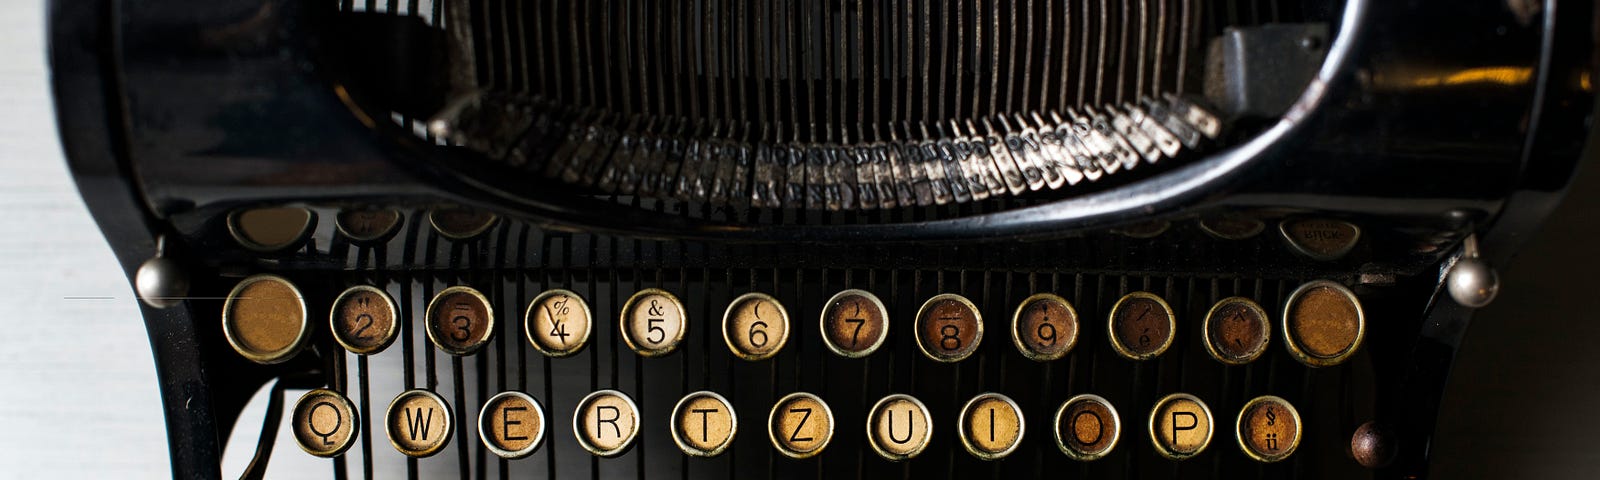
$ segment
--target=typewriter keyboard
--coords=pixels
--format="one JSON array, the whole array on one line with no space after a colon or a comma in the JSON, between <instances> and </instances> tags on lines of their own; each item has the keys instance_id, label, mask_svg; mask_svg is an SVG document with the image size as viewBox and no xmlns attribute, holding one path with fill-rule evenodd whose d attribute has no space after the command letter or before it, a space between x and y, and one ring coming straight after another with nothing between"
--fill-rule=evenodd
<instances>
[{"instance_id":1,"label":"typewriter keyboard","mask_svg":"<svg viewBox=\"0 0 1600 480\"><path fill-rule=\"evenodd\" d=\"M516 268L521 259L431 234L422 251L444 252L458 268L384 269L381 248L348 245L362 267L333 273L297 271L241 276L220 308L221 330L239 357L264 364L316 357L326 383L300 397L288 411L289 428L304 453L335 458L336 468L373 477L402 462L410 473L457 472L463 477L615 478L988 477L1012 472L1063 471L1089 478L1199 476L1241 471L1271 478L1358 467L1345 453L1351 433L1370 409L1371 372L1362 345L1367 323L1361 300L1341 283L1326 280L1202 275L1157 277L1101 272L742 266L686 268L574 266L571 237L545 233L528 249L529 230L500 227L498 242L564 259L565 267ZM480 220L454 219L468 230L485 231Z\"/></svg>"}]
</instances>

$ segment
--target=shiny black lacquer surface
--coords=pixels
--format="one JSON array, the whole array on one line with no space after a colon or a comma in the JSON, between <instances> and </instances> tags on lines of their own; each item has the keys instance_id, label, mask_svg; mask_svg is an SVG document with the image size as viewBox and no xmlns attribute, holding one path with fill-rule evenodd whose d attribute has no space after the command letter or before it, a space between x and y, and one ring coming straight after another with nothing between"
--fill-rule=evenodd
<instances>
[{"instance_id":1,"label":"shiny black lacquer surface","mask_svg":"<svg viewBox=\"0 0 1600 480\"><path fill-rule=\"evenodd\" d=\"M392 120L389 111L422 115L445 102L442 81L418 66L440 61L442 36L417 22L334 10L332 2L230 0L188 4L100 0L50 3L51 75L64 148L85 199L127 272L154 254L158 235L198 282L229 286L244 274L272 270L301 278L387 266L372 277L422 270L442 278L473 278L474 272L559 269L598 272L671 271L679 283L726 289L711 271L967 271L1019 276L1068 273L1139 280L1288 282L1327 277L1356 287L1374 320L1361 375L1371 375L1370 415L1399 427L1401 455L1379 478L1425 476L1429 438L1444 379L1471 312L1442 294L1438 279L1468 235L1476 235L1487 260L1506 263L1564 192L1577 161L1591 156L1596 9L1588 2L1347 1L1332 17L1333 40L1323 66L1289 111L1274 121L1243 127L1226 147L1124 185L1059 200L1002 204L983 210L929 208L870 214L735 211L680 203L600 198L511 176L467 150L429 142ZM286 364L264 367L239 359L222 340L215 304L198 301L143 311L161 378L175 477L217 477L222 444L248 397L269 378L332 375L338 356L312 351ZM241 208L306 205L330 223L341 208L380 206L406 212L406 229L370 259L352 260L353 247L323 229L302 247L268 255L244 249L228 234L227 217ZM508 222L495 231L534 232L592 248L526 263L520 255L546 247L486 240L481 265L450 255L410 255L427 210L456 203L494 212ZM1328 262L1295 253L1278 230L1281 221L1307 218L1343 219L1362 228L1361 240L1349 254ZM1226 215L1259 219L1264 230L1248 239L1224 240L1201 232L1200 221ZM376 32L404 42L416 58L351 59L381 43L352 40ZM1144 405L1125 410L1126 445L1148 448L1141 430ZM417 81L381 87L371 77L391 61ZM339 283L311 289L310 300L326 303ZM1128 234L1153 221L1168 225L1153 237ZM1106 473L1161 476L1164 468L1118 469ZM1215 475L1216 471L1186 466L1182 474ZM1298 467L1285 473L1315 477L1320 473ZM1233 450L1229 437L1211 448ZM1338 419L1351 429L1363 419ZM1040 373L1020 366L1012 375Z\"/></svg>"}]
</instances>

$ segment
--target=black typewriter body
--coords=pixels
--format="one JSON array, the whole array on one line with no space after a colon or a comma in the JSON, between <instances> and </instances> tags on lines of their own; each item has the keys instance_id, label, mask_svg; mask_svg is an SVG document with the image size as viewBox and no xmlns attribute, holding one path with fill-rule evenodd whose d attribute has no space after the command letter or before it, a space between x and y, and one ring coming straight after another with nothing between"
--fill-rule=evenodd
<instances>
[{"instance_id":1,"label":"black typewriter body","mask_svg":"<svg viewBox=\"0 0 1600 480\"><path fill-rule=\"evenodd\" d=\"M274 396L264 428L273 432L294 406L285 389L330 388L354 401L362 423L349 452L329 462L339 478L400 471L476 478L1425 478L1439 398L1473 309L1448 291L1463 261L1503 267L1563 195L1578 162L1591 155L1596 11L1592 1L50 2L48 39L60 134L80 190L131 280L150 258L182 281L181 300L141 304L159 374L175 478L214 478L241 408L263 388ZM1062 106L1098 105L1105 118L1188 108L1220 119L1221 129L1206 135L1205 122L1170 124L1176 153L1120 172L1089 154L1089 164L1057 154L1062 172L1098 170L1101 180L1007 189L1007 171L993 170L1002 185L982 200L979 180L962 185L964 143L1000 145L987 158L1033 149L1066 152L1067 136L1028 137L1030 114ZM231 347L222 323L226 301L243 279L269 273L294 284L308 320L307 345L271 365L247 359ZM1364 320L1353 353L1335 365L1310 367L1285 345L1290 298L1303 284L1332 281L1357 297ZM386 441L385 406L395 397L373 393L369 382L399 378L406 388L437 393L455 416L455 435L438 453L419 459L402 455ZM394 297L398 338L374 358L349 353L330 334L329 312L341 291L368 284ZM486 449L476 431L479 410L493 394L517 390L538 399L548 428L531 457L507 460ZM457 356L435 347L424 325L431 300L449 286L481 291L495 318L487 345ZM678 400L697 390L723 395L738 412L739 430L726 451L705 459L683 453L667 429ZM888 333L861 359L834 353L819 334L819 317L836 292L858 288L882 300ZM531 347L524 321L539 293L558 288L579 295L593 314L587 345L563 359ZM1063 454L1051 419L1063 402L1081 393L1102 396L1120 417L1120 439L1103 458L1083 462ZM1270 321L1270 338L1259 357L1235 366L1208 354L1203 325L1212 307L1230 296L1257 302ZM988 391L1006 395L1022 413L1026 433L1004 459L984 460L964 449L956 423L968 400ZM790 392L810 392L828 403L836 428L819 455L794 460L775 451L768 411ZM584 451L572 426L580 400L614 388L638 403L639 434L619 457ZM879 455L864 434L873 403L892 393L925 403L933 427L924 451L902 462ZM915 326L924 302L940 294L958 294L975 305L983 341L952 363L930 358ZM685 336L667 356L646 357L623 337L624 306L637 291L663 289L682 301ZM1245 403L1263 394L1291 403L1299 411L1299 438L1292 455L1278 462L1259 462L1234 437ZM723 338L734 298L764 292L787 310L787 341L770 359L745 360ZM1056 360L1035 361L1022 353L1013 319L1032 295L1052 293L1076 309L1076 344ZM1150 292L1172 308L1171 346L1152 358L1133 361L1113 345L1116 305L1131 292ZM1156 402L1176 392L1202 399L1210 411L1214 434L1199 454L1179 461L1162 456L1150 415ZM241 217L254 210L286 212L306 225L281 234L283 242L253 242ZM348 211L399 214L392 227L355 235L341 219ZM274 456L304 454L265 433L247 475L260 475ZM937 59L961 50L992 64L944 71ZM1019 41L1069 39L1068 45L1018 70L1038 47ZM1176 34L1158 35L1128 26L1170 18ZM1359 429L1386 452L1351 451ZM1018 126L968 126L962 116ZM1036 179L1016 153L1020 183ZM1051 83L1056 64L1068 64L1062 82ZM791 63L761 63L800 50Z\"/></svg>"}]
</instances>

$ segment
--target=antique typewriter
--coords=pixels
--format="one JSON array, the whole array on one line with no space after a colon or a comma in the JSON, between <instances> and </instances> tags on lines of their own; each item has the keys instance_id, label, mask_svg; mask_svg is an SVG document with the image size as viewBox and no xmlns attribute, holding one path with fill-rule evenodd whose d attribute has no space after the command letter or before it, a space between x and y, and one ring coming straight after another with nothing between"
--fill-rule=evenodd
<instances>
[{"instance_id":1,"label":"antique typewriter","mask_svg":"<svg viewBox=\"0 0 1600 480\"><path fill-rule=\"evenodd\" d=\"M1430 441L1445 378L1473 311L1494 299L1502 267L1561 197L1591 138L1597 17L1594 2L1519 0L680 0L219 0L204 2L52 1L48 21L53 85L62 140L83 196L139 294L161 385L174 476L219 478L224 447L253 455L244 477L259 478L284 456L325 456L333 477L590 478L1418 478L1428 475ZM258 425L260 442L227 442L236 425ZM252 397L266 401L265 418L240 415Z\"/></svg>"}]
</instances>

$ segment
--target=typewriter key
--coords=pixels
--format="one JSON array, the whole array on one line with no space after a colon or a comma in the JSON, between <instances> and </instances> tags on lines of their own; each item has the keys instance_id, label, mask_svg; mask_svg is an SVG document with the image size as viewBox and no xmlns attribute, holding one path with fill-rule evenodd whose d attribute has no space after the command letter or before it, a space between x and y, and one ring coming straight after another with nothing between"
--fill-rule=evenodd
<instances>
[{"instance_id":1,"label":"typewriter key","mask_svg":"<svg viewBox=\"0 0 1600 480\"><path fill-rule=\"evenodd\" d=\"M1224 214L1202 218L1199 222L1200 229L1212 237L1224 240L1242 240L1251 238L1259 234L1265 227L1263 222L1255 218L1240 214Z\"/></svg>"},{"instance_id":2,"label":"typewriter key","mask_svg":"<svg viewBox=\"0 0 1600 480\"><path fill-rule=\"evenodd\" d=\"M671 428L673 440L685 454L700 457L712 457L720 454L730 446L737 432L738 422L737 416L730 402L722 396L710 391L699 391L687 395L676 404L671 417Z\"/></svg>"},{"instance_id":3,"label":"typewriter key","mask_svg":"<svg viewBox=\"0 0 1600 480\"><path fill-rule=\"evenodd\" d=\"M1197 455L1208 446L1213 434L1212 415L1208 407L1198 398L1188 394L1174 393L1160 399L1150 413L1149 428L1152 442L1158 453L1167 458L1175 460L1183 460Z\"/></svg>"},{"instance_id":4,"label":"typewriter key","mask_svg":"<svg viewBox=\"0 0 1600 480\"><path fill-rule=\"evenodd\" d=\"M1360 346L1364 337L1365 319L1360 302L1350 290L1335 282L1319 280L1306 283L1295 290L1286 301L1283 328L1285 343L1290 354L1300 362L1312 367L1321 367L1337 365L1347 360Z\"/></svg>"},{"instance_id":5,"label":"typewriter key","mask_svg":"<svg viewBox=\"0 0 1600 480\"><path fill-rule=\"evenodd\" d=\"M1266 350L1269 340L1271 327L1266 313L1258 304L1244 297L1230 297L1219 301L1210 309L1202 326L1204 342L1208 352L1217 360L1230 365L1242 365L1255 360Z\"/></svg>"},{"instance_id":6,"label":"typewriter key","mask_svg":"<svg viewBox=\"0 0 1600 480\"><path fill-rule=\"evenodd\" d=\"M312 455L320 457L334 457L340 455L353 445L353 441L360 426L360 420L354 406L345 396L327 389L314 389L301 396L294 407L291 420L293 434L300 448Z\"/></svg>"},{"instance_id":7,"label":"typewriter key","mask_svg":"<svg viewBox=\"0 0 1600 480\"><path fill-rule=\"evenodd\" d=\"M330 314L330 328L334 338L339 344L352 353L367 355L379 353L393 343L399 331L399 324L395 321L397 308L391 297L382 290L371 286L359 285L348 288L335 299Z\"/></svg>"},{"instance_id":8,"label":"typewriter key","mask_svg":"<svg viewBox=\"0 0 1600 480\"><path fill-rule=\"evenodd\" d=\"M1146 360L1157 357L1166 351L1172 345L1176 327L1175 316L1169 305L1160 297L1147 292L1132 292L1121 298L1113 307L1110 315L1109 328L1111 344L1117 352L1126 358L1137 360Z\"/></svg>"},{"instance_id":9,"label":"typewriter key","mask_svg":"<svg viewBox=\"0 0 1600 480\"><path fill-rule=\"evenodd\" d=\"M1111 403L1099 395L1083 394L1068 399L1057 411L1054 421L1054 439L1059 449L1069 457L1079 461L1091 461L1104 457L1115 447L1120 437L1120 417Z\"/></svg>"},{"instance_id":10,"label":"typewriter key","mask_svg":"<svg viewBox=\"0 0 1600 480\"><path fill-rule=\"evenodd\" d=\"M375 242L386 238L395 231L401 222L402 216L400 212L392 209L352 209L339 212L336 216L335 228L344 236L356 243L366 243Z\"/></svg>"},{"instance_id":11,"label":"typewriter key","mask_svg":"<svg viewBox=\"0 0 1600 480\"><path fill-rule=\"evenodd\" d=\"M931 416L926 406L916 398L902 394L894 394L885 397L876 403L870 411L868 418L867 435L871 448L884 458L893 461L907 460L916 457L927 447L932 434L932 426Z\"/></svg>"},{"instance_id":12,"label":"typewriter key","mask_svg":"<svg viewBox=\"0 0 1600 480\"><path fill-rule=\"evenodd\" d=\"M915 323L917 345L926 356L941 362L957 362L970 356L977 348L983 337L983 322L978 308L966 298L955 294L940 294L929 299L918 311Z\"/></svg>"},{"instance_id":13,"label":"typewriter key","mask_svg":"<svg viewBox=\"0 0 1600 480\"><path fill-rule=\"evenodd\" d=\"M1076 311L1064 298L1048 293L1040 293L1026 298L1018 307L1014 315L1012 324L1014 345L1025 357L1037 361L1049 361L1061 358L1075 346L1078 332L1077 315Z\"/></svg>"},{"instance_id":14,"label":"typewriter key","mask_svg":"<svg viewBox=\"0 0 1600 480\"><path fill-rule=\"evenodd\" d=\"M256 363L273 364L287 360L299 352L308 342L310 329L305 303L298 289L284 278L272 275L255 275L242 280L230 293L223 306L223 331L228 342L239 354Z\"/></svg>"},{"instance_id":15,"label":"typewriter key","mask_svg":"<svg viewBox=\"0 0 1600 480\"><path fill-rule=\"evenodd\" d=\"M726 311L723 320L723 334L725 342L734 355L745 360L756 361L770 358L782 350L788 339L790 327L789 319L785 309L774 297L760 293L747 293L733 300Z\"/></svg>"},{"instance_id":16,"label":"typewriter key","mask_svg":"<svg viewBox=\"0 0 1600 480\"><path fill-rule=\"evenodd\" d=\"M682 305L674 295L664 290L652 288L647 288L636 293L626 302L621 312L620 320L621 334L625 342L632 350L645 357L658 357L672 353L681 341L686 332L686 316Z\"/></svg>"},{"instance_id":17,"label":"typewriter key","mask_svg":"<svg viewBox=\"0 0 1600 480\"><path fill-rule=\"evenodd\" d=\"M810 393L796 392L781 398L769 413L768 430L770 440L780 453L790 458L801 459L812 457L822 452L831 440L834 430L834 417L827 404L818 397Z\"/></svg>"},{"instance_id":18,"label":"typewriter key","mask_svg":"<svg viewBox=\"0 0 1600 480\"><path fill-rule=\"evenodd\" d=\"M604 457L614 457L622 454L631 446L638 433L638 408L631 398L621 392L614 390L600 390L590 394L580 401L574 415L574 433L579 443L584 449L597 456Z\"/></svg>"},{"instance_id":19,"label":"typewriter key","mask_svg":"<svg viewBox=\"0 0 1600 480\"><path fill-rule=\"evenodd\" d=\"M1301 433L1301 422L1297 410L1285 400L1279 397L1269 395L1254 398L1242 408L1236 423L1236 438L1239 445L1246 455L1258 461L1270 463L1280 461L1292 454L1297 447Z\"/></svg>"},{"instance_id":20,"label":"typewriter key","mask_svg":"<svg viewBox=\"0 0 1600 480\"><path fill-rule=\"evenodd\" d=\"M1133 239L1149 239L1157 237L1166 232L1171 226L1170 222L1166 220L1156 220L1119 227L1112 229L1111 232Z\"/></svg>"},{"instance_id":21,"label":"typewriter key","mask_svg":"<svg viewBox=\"0 0 1600 480\"><path fill-rule=\"evenodd\" d=\"M824 344L836 354L850 358L860 358L869 355L880 347L886 339L889 326L885 307L879 298L870 292L854 289L839 292L828 300L822 312L820 323Z\"/></svg>"},{"instance_id":22,"label":"typewriter key","mask_svg":"<svg viewBox=\"0 0 1600 480\"><path fill-rule=\"evenodd\" d=\"M229 216L228 225L231 234L240 245L254 251L263 252L274 252L293 247L301 243L307 237L315 220L315 214L308 209L297 207L270 207L249 209L235 212Z\"/></svg>"},{"instance_id":23,"label":"typewriter key","mask_svg":"<svg viewBox=\"0 0 1600 480\"><path fill-rule=\"evenodd\" d=\"M479 414L477 428L480 439L486 448L502 458L513 459L526 457L539 448L544 440L546 424L544 411L540 403L528 394L515 391L506 391L491 397L484 405Z\"/></svg>"},{"instance_id":24,"label":"typewriter key","mask_svg":"<svg viewBox=\"0 0 1600 480\"><path fill-rule=\"evenodd\" d=\"M996 393L984 393L975 397L966 404L961 411L958 426L958 434L963 445L969 453L983 460L996 460L1007 456L1019 446L1025 432L1025 422L1020 407L1007 396Z\"/></svg>"},{"instance_id":25,"label":"typewriter key","mask_svg":"<svg viewBox=\"0 0 1600 480\"><path fill-rule=\"evenodd\" d=\"M554 289L542 293L532 300L525 315L525 331L528 339L536 349L548 356L558 358L570 356L582 350L588 342L592 328L592 319L589 307L583 298L574 292L562 289Z\"/></svg>"},{"instance_id":26,"label":"typewriter key","mask_svg":"<svg viewBox=\"0 0 1600 480\"><path fill-rule=\"evenodd\" d=\"M462 286L448 287L434 296L427 307L426 332L430 340L441 350L451 354L461 356L474 354L486 344L494 333L494 312L487 299L475 289Z\"/></svg>"},{"instance_id":27,"label":"typewriter key","mask_svg":"<svg viewBox=\"0 0 1600 480\"><path fill-rule=\"evenodd\" d=\"M442 235L452 240L469 240L476 237L491 228L498 220L498 216L489 212L465 207L454 206L434 208L428 212L429 221L433 228Z\"/></svg>"},{"instance_id":28,"label":"typewriter key","mask_svg":"<svg viewBox=\"0 0 1600 480\"><path fill-rule=\"evenodd\" d=\"M1325 261L1337 260L1345 255L1357 244L1361 233L1359 227L1349 222L1329 219L1294 219L1282 221L1279 225L1280 233L1293 251L1314 260Z\"/></svg>"},{"instance_id":29,"label":"typewriter key","mask_svg":"<svg viewBox=\"0 0 1600 480\"><path fill-rule=\"evenodd\" d=\"M413 457L427 457L435 454L447 444L452 437L454 418L448 404L436 394L425 390L416 389L403 392L394 399L389 406L386 415L386 427L391 445L402 454Z\"/></svg>"}]
</instances>

